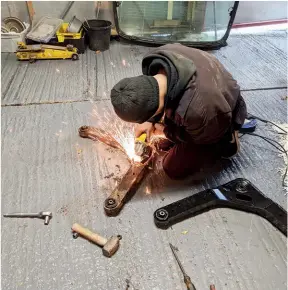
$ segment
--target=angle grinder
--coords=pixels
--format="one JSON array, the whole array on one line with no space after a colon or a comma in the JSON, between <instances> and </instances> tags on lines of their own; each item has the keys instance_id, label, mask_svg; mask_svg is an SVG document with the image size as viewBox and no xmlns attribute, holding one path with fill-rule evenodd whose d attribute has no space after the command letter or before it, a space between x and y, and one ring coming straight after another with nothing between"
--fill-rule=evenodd
<instances>
[{"instance_id":1,"label":"angle grinder","mask_svg":"<svg viewBox=\"0 0 288 290\"><path fill-rule=\"evenodd\" d=\"M147 142L146 143L147 134L145 133L143 133L140 137L136 138L135 142L134 151L135 149L135 154L141 157L145 156L146 150L149 146Z\"/></svg>"}]
</instances>

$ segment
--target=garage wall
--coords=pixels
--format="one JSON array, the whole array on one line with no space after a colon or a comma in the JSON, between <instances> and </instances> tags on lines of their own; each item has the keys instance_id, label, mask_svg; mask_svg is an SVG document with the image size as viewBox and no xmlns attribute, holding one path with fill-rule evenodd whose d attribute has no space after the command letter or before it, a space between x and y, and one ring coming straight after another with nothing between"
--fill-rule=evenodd
<instances>
[{"instance_id":1,"label":"garage wall","mask_svg":"<svg viewBox=\"0 0 288 290\"><path fill-rule=\"evenodd\" d=\"M33 6L35 13L34 19L36 23L43 16L59 17L68 5L69 1L61 1L57 2L47 1L33 1ZM64 20L69 21L75 14L82 22L86 19L95 19L97 11L97 1L74 1L73 5L67 14ZM1 19L10 16L14 16L19 17L23 21L29 22L29 16L26 4L26 1L1 1ZM102 2L100 7L98 19L103 19L111 21L114 25L112 5L113 2Z\"/></svg>"},{"instance_id":2,"label":"garage wall","mask_svg":"<svg viewBox=\"0 0 288 290\"><path fill-rule=\"evenodd\" d=\"M287 19L288 17L288 6L287 1L240 1L236 17L234 23L244 23L264 21L274 20Z\"/></svg>"},{"instance_id":3,"label":"garage wall","mask_svg":"<svg viewBox=\"0 0 288 290\"><path fill-rule=\"evenodd\" d=\"M240 1L235 21L235 23L254 22L270 20L288 19L287 12L288 7L286 1L263 1L259 2L255 1L247 1L249 2ZM49 1L33 1L34 10L36 14L34 19L36 20L43 16L48 15L58 17L64 9L68 3L68 1L51 2ZM1 1L1 19L10 16L14 16L18 17L23 21L29 22L28 12L25 1ZM95 12L96 1L75 1L71 9L67 15L66 20L71 19L75 14L80 20L84 21L84 19L95 18ZM99 19L105 19L113 22L112 2L101 2L101 7L99 15ZM181 19L181 15L183 15L183 2L181 6L180 2L174 2L175 8L176 8L174 12L175 19ZM167 15L167 10L166 8L161 11L163 3L159 2L158 3L153 1L150 5L154 5L155 7L155 13L161 13ZM138 2L141 7L141 2ZM159 10L156 6L159 5ZM216 6L218 5L216 1Z\"/></svg>"}]
</instances>

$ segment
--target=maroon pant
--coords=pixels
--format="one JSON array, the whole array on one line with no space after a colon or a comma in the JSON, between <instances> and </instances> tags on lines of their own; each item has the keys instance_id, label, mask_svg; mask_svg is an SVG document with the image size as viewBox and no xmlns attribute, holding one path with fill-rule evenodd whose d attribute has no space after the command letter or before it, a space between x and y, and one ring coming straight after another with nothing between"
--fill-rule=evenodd
<instances>
[{"instance_id":1,"label":"maroon pant","mask_svg":"<svg viewBox=\"0 0 288 290\"><path fill-rule=\"evenodd\" d=\"M184 178L188 176L196 173L200 171L201 167L208 164L213 164L217 160L221 159L221 150L218 144L206 145L198 145L186 143L180 143L173 146L164 157L163 162L163 168L165 172L170 178L175 179Z\"/></svg>"}]
</instances>

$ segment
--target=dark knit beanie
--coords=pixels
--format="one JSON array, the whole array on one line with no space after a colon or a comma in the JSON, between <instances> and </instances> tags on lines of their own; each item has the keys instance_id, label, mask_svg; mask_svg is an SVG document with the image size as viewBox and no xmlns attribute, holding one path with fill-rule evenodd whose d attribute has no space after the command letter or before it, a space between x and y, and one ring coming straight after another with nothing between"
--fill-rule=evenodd
<instances>
[{"instance_id":1,"label":"dark knit beanie","mask_svg":"<svg viewBox=\"0 0 288 290\"><path fill-rule=\"evenodd\" d=\"M139 76L130 78L126 78L122 80L115 85L111 91L111 101L114 108L116 114L123 120L129 122L138 123L142 123L146 121L152 117L156 112L159 106L159 88L157 80L151 76L141 75L143 76Z\"/></svg>"}]
</instances>

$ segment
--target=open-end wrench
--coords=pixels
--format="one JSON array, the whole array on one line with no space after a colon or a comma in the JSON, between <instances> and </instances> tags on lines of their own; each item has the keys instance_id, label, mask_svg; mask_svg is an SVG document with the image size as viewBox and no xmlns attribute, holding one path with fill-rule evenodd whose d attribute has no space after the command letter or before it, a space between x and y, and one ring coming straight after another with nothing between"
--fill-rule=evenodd
<instances>
[{"instance_id":1,"label":"open-end wrench","mask_svg":"<svg viewBox=\"0 0 288 290\"><path fill-rule=\"evenodd\" d=\"M37 218L44 219L44 224L47 225L48 225L50 220L52 217L52 212L50 212L46 211L48 212L31 213L14 213L6 214L2 215L5 217L20 218Z\"/></svg>"}]
</instances>

